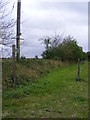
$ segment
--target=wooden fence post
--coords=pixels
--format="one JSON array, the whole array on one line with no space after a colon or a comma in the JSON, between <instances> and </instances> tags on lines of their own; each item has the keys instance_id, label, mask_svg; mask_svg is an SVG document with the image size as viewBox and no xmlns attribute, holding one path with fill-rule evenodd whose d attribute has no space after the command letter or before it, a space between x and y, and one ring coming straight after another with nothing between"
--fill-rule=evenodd
<instances>
[{"instance_id":1,"label":"wooden fence post","mask_svg":"<svg viewBox=\"0 0 90 120\"><path fill-rule=\"evenodd\" d=\"M80 58L78 58L78 82L80 79Z\"/></svg>"},{"instance_id":2,"label":"wooden fence post","mask_svg":"<svg viewBox=\"0 0 90 120\"><path fill-rule=\"evenodd\" d=\"M15 84L15 45L12 45L12 51L13 63L13 81Z\"/></svg>"}]
</instances>

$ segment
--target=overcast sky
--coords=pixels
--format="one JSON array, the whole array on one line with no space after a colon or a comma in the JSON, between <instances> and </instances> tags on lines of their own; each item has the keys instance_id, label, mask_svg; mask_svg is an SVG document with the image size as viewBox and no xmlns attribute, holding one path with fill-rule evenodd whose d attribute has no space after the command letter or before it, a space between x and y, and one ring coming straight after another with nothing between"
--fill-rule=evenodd
<instances>
[{"instance_id":1,"label":"overcast sky","mask_svg":"<svg viewBox=\"0 0 90 120\"><path fill-rule=\"evenodd\" d=\"M40 56L44 49L44 46L40 43L39 39L43 37L48 35L50 36L55 35L55 33L59 34L63 34L63 36L71 35L72 36L77 40L78 45L82 46L83 47L83 51L87 52L88 50L88 1L86 2L58 2L60 1L54 2L38 2L41 0L38 0L36 3L35 0L27 0L27 2L24 0L20 0L22 1L21 14L21 21L23 22L21 25L21 29L22 37L24 38L24 42L21 42L21 56L32 57L33 57L36 55Z\"/></svg>"}]
</instances>

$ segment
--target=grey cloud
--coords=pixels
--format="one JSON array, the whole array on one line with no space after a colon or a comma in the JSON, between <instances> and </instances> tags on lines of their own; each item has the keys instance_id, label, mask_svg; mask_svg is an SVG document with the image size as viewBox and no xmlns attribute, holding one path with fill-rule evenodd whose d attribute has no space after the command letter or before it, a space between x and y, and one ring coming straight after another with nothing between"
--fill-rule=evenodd
<instances>
[{"instance_id":1,"label":"grey cloud","mask_svg":"<svg viewBox=\"0 0 90 120\"><path fill-rule=\"evenodd\" d=\"M44 46L42 45L36 45L32 46L27 46L29 47L25 46L24 45L24 49L21 49L21 54L22 56L31 57L32 58L36 56L34 55L38 55L38 57L41 57L41 54L44 49Z\"/></svg>"},{"instance_id":2,"label":"grey cloud","mask_svg":"<svg viewBox=\"0 0 90 120\"><path fill-rule=\"evenodd\" d=\"M39 3L35 5L29 5L28 3L28 6L23 8L25 16L25 18L29 18L27 22L24 24L22 24L22 31L26 31L25 32L25 33L23 32L23 35L25 39L25 43L23 46L22 55L25 51L27 52L26 56L28 57L29 56L31 57L36 55L36 54L40 56L40 55L44 49L44 48L38 40L40 38L43 36L53 34L58 31L60 33L64 32L64 30L66 34L70 34L78 39L78 43L83 46L85 52L86 50L87 52L87 39L88 41L87 34L88 18L87 5L89 4L85 3L70 3L72 2L64 3L57 3L53 2L55 3Z\"/></svg>"},{"instance_id":3,"label":"grey cloud","mask_svg":"<svg viewBox=\"0 0 90 120\"><path fill-rule=\"evenodd\" d=\"M57 10L62 10L67 9L71 11L75 11L85 14L83 13L87 14L88 10L88 2L40 2L39 4L38 2L38 7L37 8L41 10L54 10L52 9Z\"/></svg>"}]
</instances>

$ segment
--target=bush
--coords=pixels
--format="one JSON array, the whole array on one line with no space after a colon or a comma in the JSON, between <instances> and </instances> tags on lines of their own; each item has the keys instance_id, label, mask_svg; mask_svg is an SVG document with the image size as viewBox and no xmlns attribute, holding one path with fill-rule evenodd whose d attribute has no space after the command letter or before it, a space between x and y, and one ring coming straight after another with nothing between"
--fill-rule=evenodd
<instances>
[{"instance_id":1,"label":"bush","mask_svg":"<svg viewBox=\"0 0 90 120\"><path fill-rule=\"evenodd\" d=\"M26 57L25 56L21 56L21 59L26 59Z\"/></svg>"},{"instance_id":2,"label":"bush","mask_svg":"<svg viewBox=\"0 0 90 120\"><path fill-rule=\"evenodd\" d=\"M77 40L73 39L74 38L69 36L65 38L62 43L58 43L58 45L56 46L52 46L48 47L44 52L43 50L42 56L43 58L48 59L55 59L63 61L77 61L79 57L81 60L85 59L85 54L82 49L82 47L78 46L76 41Z\"/></svg>"}]
</instances>

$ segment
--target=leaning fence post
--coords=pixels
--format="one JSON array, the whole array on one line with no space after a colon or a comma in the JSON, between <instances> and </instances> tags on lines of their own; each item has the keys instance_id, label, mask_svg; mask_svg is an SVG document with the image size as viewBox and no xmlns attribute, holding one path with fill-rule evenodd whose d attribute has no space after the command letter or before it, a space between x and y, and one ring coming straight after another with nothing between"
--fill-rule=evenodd
<instances>
[{"instance_id":1,"label":"leaning fence post","mask_svg":"<svg viewBox=\"0 0 90 120\"><path fill-rule=\"evenodd\" d=\"M78 58L78 82L80 79L80 58Z\"/></svg>"},{"instance_id":2,"label":"leaning fence post","mask_svg":"<svg viewBox=\"0 0 90 120\"><path fill-rule=\"evenodd\" d=\"M13 63L13 81L15 84L15 44L13 44L12 47L12 51Z\"/></svg>"}]
</instances>

